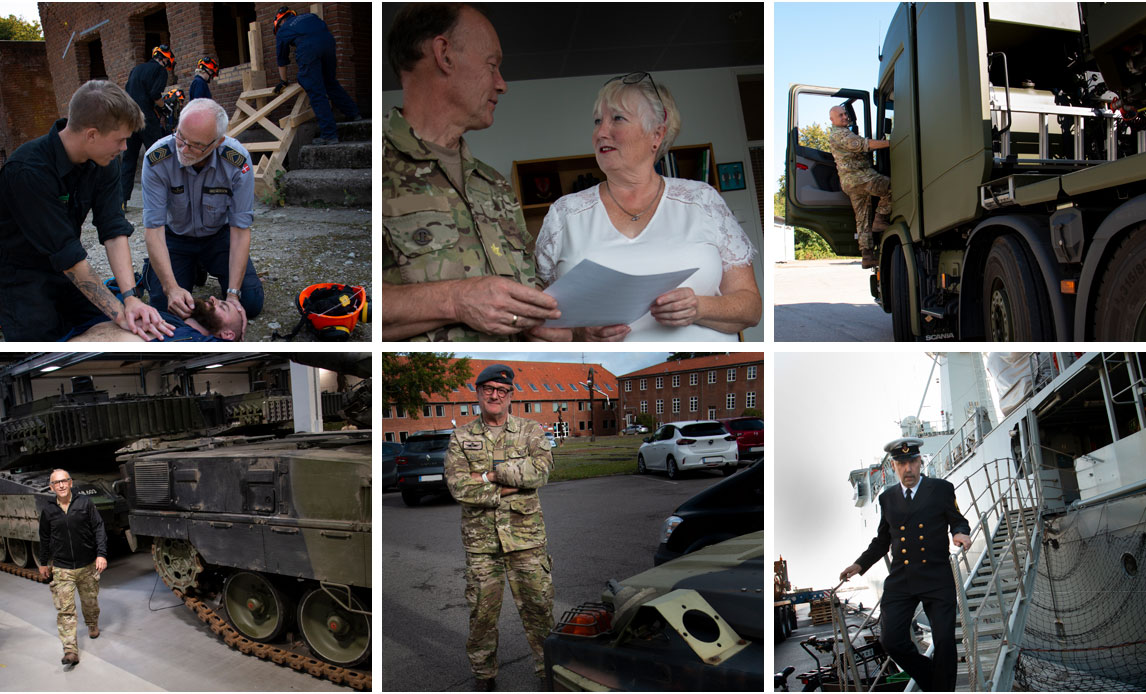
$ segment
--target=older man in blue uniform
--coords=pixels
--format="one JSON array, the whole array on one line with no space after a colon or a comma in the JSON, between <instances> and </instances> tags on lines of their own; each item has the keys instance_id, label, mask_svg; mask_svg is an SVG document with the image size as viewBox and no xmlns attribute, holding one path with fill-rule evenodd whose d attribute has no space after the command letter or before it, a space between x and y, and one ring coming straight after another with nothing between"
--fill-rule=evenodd
<instances>
[{"instance_id":1,"label":"older man in blue uniform","mask_svg":"<svg viewBox=\"0 0 1146 694\"><path fill-rule=\"evenodd\" d=\"M884 491L879 498L881 517L876 536L858 559L840 574L841 581L864 572L890 552L891 569L883 590L880 642L891 657L925 691L953 691L956 683L957 657L955 638L956 601L954 579L948 560L949 548L947 533L951 533L953 543L964 548L970 547L969 524L959 510L951 482L921 475L920 438L900 438L884 447L891 457L900 483ZM934 653L931 660L920 654L911 638L911 623L920 601L931 625Z\"/></svg>"},{"instance_id":2,"label":"older man in blue uniform","mask_svg":"<svg viewBox=\"0 0 1146 694\"><path fill-rule=\"evenodd\" d=\"M313 144L338 144L337 131L331 105L338 108L349 120L358 120L360 116L357 106L338 81L336 75L337 62L334 38L322 19L311 13L299 15L285 6L277 12L274 24L277 64L281 82L279 88L285 86L287 77L286 68L290 61L290 47L295 46L295 59L298 64L298 83L306 92L320 129L320 137L313 140Z\"/></svg>"},{"instance_id":3,"label":"older man in blue uniform","mask_svg":"<svg viewBox=\"0 0 1146 694\"><path fill-rule=\"evenodd\" d=\"M194 99L183 108L175 133L157 142L146 154L142 177L144 210L143 217L149 260L143 283L150 295L151 305L186 319L195 307L191 291L198 266L219 278L226 300L241 304L250 319L261 313L264 297L262 284L249 257L251 223L253 219L254 179L249 154L238 141L225 135L228 119L222 107L208 99Z\"/></svg>"}]
</instances>

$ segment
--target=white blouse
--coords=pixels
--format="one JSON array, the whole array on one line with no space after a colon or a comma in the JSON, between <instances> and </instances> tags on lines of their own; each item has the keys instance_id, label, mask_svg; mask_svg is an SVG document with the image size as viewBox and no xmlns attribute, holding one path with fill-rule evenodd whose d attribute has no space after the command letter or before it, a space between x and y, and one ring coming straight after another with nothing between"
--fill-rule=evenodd
<instances>
[{"instance_id":1,"label":"white blouse","mask_svg":"<svg viewBox=\"0 0 1146 694\"><path fill-rule=\"evenodd\" d=\"M679 286L692 288L698 296L718 296L724 269L751 264L756 250L718 192L705 182L665 177L665 187L660 204L647 225L636 238L628 238L613 226L602 200L601 185L561 197L550 207L538 236L535 251L538 275L546 285L551 284L585 258L612 269L636 275L668 272L697 267L697 271ZM736 341L738 336L695 324L682 327L662 326L647 312L633 323L625 341Z\"/></svg>"}]
</instances>

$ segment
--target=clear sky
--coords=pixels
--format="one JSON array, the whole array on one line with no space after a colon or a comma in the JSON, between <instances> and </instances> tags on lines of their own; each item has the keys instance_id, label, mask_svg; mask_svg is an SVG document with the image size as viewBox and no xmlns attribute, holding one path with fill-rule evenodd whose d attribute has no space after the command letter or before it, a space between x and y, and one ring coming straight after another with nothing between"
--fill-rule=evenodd
<instances>
[{"instance_id":1,"label":"clear sky","mask_svg":"<svg viewBox=\"0 0 1146 694\"><path fill-rule=\"evenodd\" d=\"M791 84L797 84L860 89L870 92L876 83L879 64L878 59L879 50L898 3L831 3L809 2L792 3L776 2L774 14L774 112L773 123L775 148L773 182L779 179L784 170L787 125L788 91ZM827 108L816 121L827 124Z\"/></svg>"},{"instance_id":2,"label":"clear sky","mask_svg":"<svg viewBox=\"0 0 1146 694\"><path fill-rule=\"evenodd\" d=\"M617 377L622 375L664 362L671 353L665 352L597 352L593 353L537 352L497 352L491 353L455 352L455 356L479 359L495 359L539 362L545 361L567 363L600 363Z\"/></svg>"},{"instance_id":3,"label":"clear sky","mask_svg":"<svg viewBox=\"0 0 1146 694\"><path fill-rule=\"evenodd\" d=\"M920 352L868 353L777 353L775 359L775 448L774 493L775 553L788 560L790 578L796 587L826 589L836 586L839 572L854 561L874 535L874 528L863 529L848 480L849 472L880 461L885 444L902 435L897 422L908 415L917 415L931 369L931 358ZM940 420L941 394L936 368L920 418L929 421ZM865 584L863 577L852 580L849 586Z\"/></svg>"}]
</instances>

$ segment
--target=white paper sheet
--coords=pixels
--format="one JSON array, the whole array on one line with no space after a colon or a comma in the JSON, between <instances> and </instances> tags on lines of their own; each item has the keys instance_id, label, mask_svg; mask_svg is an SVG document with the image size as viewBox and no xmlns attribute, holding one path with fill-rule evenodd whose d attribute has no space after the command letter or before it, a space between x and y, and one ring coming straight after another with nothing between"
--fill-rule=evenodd
<instances>
[{"instance_id":1,"label":"white paper sheet","mask_svg":"<svg viewBox=\"0 0 1146 694\"><path fill-rule=\"evenodd\" d=\"M561 318L545 322L545 327L589 327L631 323L647 313L653 301L662 294L677 287L695 272L697 267L672 272L650 275L632 275L607 268L589 260L584 260L547 288L544 292L557 299Z\"/></svg>"}]
</instances>

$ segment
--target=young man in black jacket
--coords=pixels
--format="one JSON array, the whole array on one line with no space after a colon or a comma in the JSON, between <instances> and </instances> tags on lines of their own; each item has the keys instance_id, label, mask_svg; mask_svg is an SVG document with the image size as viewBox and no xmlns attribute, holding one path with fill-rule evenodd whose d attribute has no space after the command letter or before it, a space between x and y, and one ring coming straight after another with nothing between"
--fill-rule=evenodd
<instances>
[{"instance_id":1,"label":"young man in black jacket","mask_svg":"<svg viewBox=\"0 0 1146 694\"><path fill-rule=\"evenodd\" d=\"M67 471L58 468L51 473L50 485L57 498L45 507L40 516L40 573L44 578L53 577L50 587L57 612L58 633L64 649L63 664L73 665L79 662L76 637L77 623L74 591L79 590L81 606L90 639L100 635L98 620L100 611L98 603L99 576L107 566L107 537L101 517L89 497L72 495L72 479Z\"/></svg>"}]
</instances>

